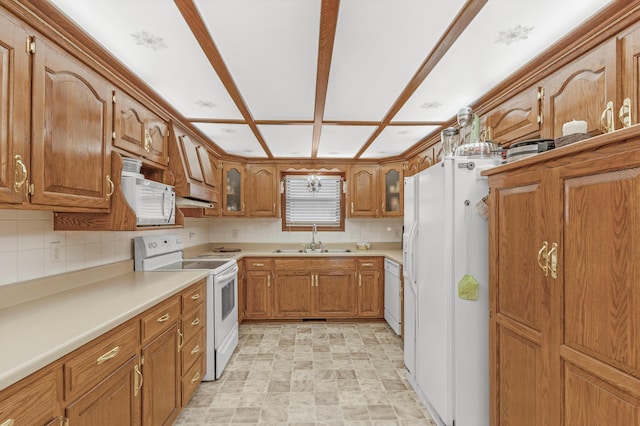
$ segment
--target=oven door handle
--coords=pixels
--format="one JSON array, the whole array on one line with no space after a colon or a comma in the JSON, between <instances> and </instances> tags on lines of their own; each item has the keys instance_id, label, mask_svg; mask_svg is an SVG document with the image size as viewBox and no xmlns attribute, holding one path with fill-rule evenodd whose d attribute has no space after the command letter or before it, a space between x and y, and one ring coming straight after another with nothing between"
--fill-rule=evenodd
<instances>
[{"instance_id":1,"label":"oven door handle","mask_svg":"<svg viewBox=\"0 0 640 426\"><path fill-rule=\"evenodd\" d=\"M235 266L217 275L215 275L215 281L218 282L223 283L227 281L230 278L237 276L238 270L238 268L239 267Z\"/></svg>"}]
</instances>

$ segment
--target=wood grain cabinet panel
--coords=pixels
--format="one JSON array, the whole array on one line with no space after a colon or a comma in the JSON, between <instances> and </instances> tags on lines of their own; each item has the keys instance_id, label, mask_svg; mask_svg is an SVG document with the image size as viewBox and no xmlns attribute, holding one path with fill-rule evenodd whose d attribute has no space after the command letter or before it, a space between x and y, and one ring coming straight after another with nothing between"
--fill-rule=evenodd
<instances>
[{"instance_id":1,"label":"wood grain cabinet panel","mask_svg":"<svg viewBox=\"0 0 640 426\"><path fill-rule=\"evenodd\" d=\"M110 208L109 192L113 189L106 177L111 174L111 156L112 99L113 86L65 51L44 39L39 39L33 56L32 87L32 114L31 179L34 185L31 202L35 204L100 209Z\"/></svg>"},{"instance_id":2,"label":"wood grain cabinet panel","mask_svg":"<svg viewBox=\"0 0 640 426\"><path fill-rule=\"evenodd\" d=\"M337 317L345 318L355 316L355 301L357 296L355 282L355 272L351 269L339 270L327 270L319 271L315 274L316 288L316 292L314 312L317 316L322 318Z\"/></svg>"},{"instance_id":3,"label":"wood grain cabinet panel","mask_svg":"<svg viewBox=\"0 0 640 426\"><path fill-rule=\"evenodd\" d=\"M91 426L129 425L136 426L141 424L139 389L136 386L137 382L135 369L138 365L139 357L135 356L129 359L108 377L68 406L65 411L65 415L68 419L70 425Z\"/></svg>"},{"instance_id":4,"label":"wood grain cabinet panel","mask_svg":"<svg viewBox=\"0 0 640 426\"><path fill-rule=\"evenodd\" d=\"M143 347L141 351L142 357L141 367L143 379L143 384L141 389L143 425L171 425L179 413L181 405L180 383L181 379L181 362L179 349L180 339L178 332L179 328L178 323L174 322L172 327Z\"/></svg>"},{"instance_id":5,"label":"wood grain cabinet panel","mask_svg":"<svg viewBox=\"0 0 640 426\"><path fill-rule=\"evenodd\" d=\"M601 116L609 101L619 105L617 92L619 87L617 63L616 57L619 53L616 47L616 41L612 40L593 49L575 61L567 65L545 80L541 84L544 89L544 121L542 125L542 138L557 138L562 136L562 128L563 124L572 120L586 120L588 125L587 131L594 134L602 133ZM614 119L617 113L615 110Z\"/></svg>"},{"instance_id":6,"label":"wood grain cabinet panel","mask_svg":"<svg viewBox=\"0 0 640 426\"><path fill-rule=\"evenodd\" d=\"M404 199L403 200L404 186L404 178L403 174L404 170L404 163L396 163L394 164L387 164L380 167L379 174L379 180L378 189L382 197L380 215L383 217L403 217Z\"/></svg>"},{"instance_id":7,"label":"wood grain cabinet panel","mask_svg":"<svg viewBox=\"0 0 640 426\"><path fill-rule=\"evenodd\" d=\"M374 317L379 318L384 316L384 291L383 270L383 262L381 258L365 258L357 260L358 289L357 294L357 311L356 313L358 317Z\"/></svg>"},{"instance_id":8,"label":"wood grain cabinet panel","mask_svg":"<svg viewBox=\"0 0 640 426\"><path fill-rule=\"evenodd\" d=\"M247 201L247 215L251 217L278 217L279 186L276 166L256 165L249 165L247 172L247 184L250 189Z\"/></svg>"},{"instance_id":9,"label":"wood grain cabinet panel","mask_svg":"<svg viewBox=\"0 0 640 426\"><path fill-rule=\"evenodd\" d=\"M18 425L48 425L61 417L62 412L58 403L58 374L60 370L59 365L52 368L47 368L16 384L0 392L0 425L9 424ZM8 423L11 419L14 423Z\"/></svg>"},{"instance_id":10,"label":"wood grain cabinet panel","mask_svg":"<svg viewBox=\"0 0 640 426\"><path fill-rule=\"evenodd\" d=\"M140 103L124 92L119 91L114 94L115 105L114 118L114 136L113 145L141 157L146 158L163 166L167 163L166 159L168 131L168 123L150 111Z\"/></svg>"},{"instance_id":11,"label":"wood grain cabinet panel","mask_svg":"<svg viewBox=\"0 0 640 426\"><path fill-rule=\"evenodd\" d=\"M508 147L510 144L519 140L535 138L539 136L542 119L540 108L542 100L542 89L537 87L533 87L523 91L507 100L487 114L485 124L491 128L492 141L497 144L502 144L503 147Z\"/></svg>"},{"instance_id":12,"label":"wood grain cabinet panel","mask_svg":"<svg viewBox=\"0 0 640 426\"><path fill-rule=\"evenodd\" d=\"M314 314L313 307L315 292L313 275L308 272L300 271L276 271L274 275L273 294L273 316L279 318L293 317L294 318L311 318Z\"/></svg>"},{"instance_id":13,"label":"wood grain cabinet panel","mask_svg":"<svg viewBox=\"0 0 640 426\"><path fill-rule=\"evenodd\" d=\"M24 47L24 43L28 34L24 29L4 16L0 16L0 99L2 107L0 107L0 158L4 159L0 170L0 203L20 204L26 201L24 186L16 189L15 184L30 178L28 174L24 175L20 163L16 161L16 155L27 171L30 164L30 152L29 148L30 132L30 92L31 94L29 56Z\"/></svg>"},{"instance_id":14,"label":"wood grain cabinet panel","mask_svg":"<svg viewBox=\"0 0 640 426\"><path fill-rule=\"evenodd\" d=\"M352 166L349 178L349 194L348 192L349 206L348 210L350 217L375 217L379 215L378 190L377 184L378 182L378 166L373 165L371 166Z\"/></svg>"},{"instance_id":15,"label":"wood grain cabinet panel","mask_svg":"<svg viewBox=\"0 0 640 426\"><path fill-rule=\"evenodd\" d=\"M635 235L640 231L640 204L636 201L640 188L640 138L637 134L620 141L608 135L616 143L583 151L577 146L563 155L559 150L553 159L502 172L499 168L489 173L490 195L490 362L492 425L526 424L594 425L605 424L637 424L640 399L640 295L637 290L639 259Z\"/></svg>"},{"instance_id":16,"label":"wood grain cabinet panel","mask_svg":"<svg viewBox=\"0 0 640 426\"><path fill-rule=\"evenodd\" d=\"M252 319L267 318L271 317L273 313L272 298L273 293L271 285L272 279L272 274L271 270L261 271L255 271L247 270L245 277L245 315L247 319Z\"/></svg>"}]
</instances>

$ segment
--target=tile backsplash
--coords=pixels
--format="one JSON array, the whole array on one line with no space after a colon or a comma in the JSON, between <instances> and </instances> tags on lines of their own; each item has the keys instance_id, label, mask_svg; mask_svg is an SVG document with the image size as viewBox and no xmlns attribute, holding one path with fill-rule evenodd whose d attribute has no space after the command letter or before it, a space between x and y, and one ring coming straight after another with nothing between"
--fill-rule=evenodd
<instances>
[{"instance_id":1,"label":"tile backsplash","mask_svg":"<svg viewBox=\"0 0 640 426\"><path fill-rule=\"evenodd\" d=\"M42 211L0 210L0 285L38 278L116 262L133 258L133 238L138 235L177 233L181 235L187 247L214 242L259 242L304 243L310 240L310 232L281 232L281 219L245 219L241 218L185 219L185 228L129 232L125 231L53 231L53 212ZM324 242L344 243L361 241L392 242L401 242L402 219L355 219L346 221L345 232L318 232L318 239Z\"/></svg>"}]
</instances>

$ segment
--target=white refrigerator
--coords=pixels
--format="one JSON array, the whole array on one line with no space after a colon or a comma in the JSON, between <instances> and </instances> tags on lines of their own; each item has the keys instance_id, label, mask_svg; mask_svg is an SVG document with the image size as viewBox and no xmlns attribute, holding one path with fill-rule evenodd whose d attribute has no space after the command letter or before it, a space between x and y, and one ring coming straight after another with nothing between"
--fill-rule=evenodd
<instances>
[{"instance_id":1,"label":"white refrigerator","mask_svg":"<svg viewBox=\"0 0 640 426\"><path fill-rule=\"evenodd\" d=\"M476 206L488 192L488 180L480 175L480 171L496 166L494 159L446 157L443 161L414 176L414 183L417 187L415 203L417 211L416 229L408 234L407 257L409 264L409 280L415 279L415 354L413 377L409 374L410 381L438 424L462 426L489 426L488 321L488 223L477 211ZM459 293L459 284L464 277L464 290L476 290L476 294Z\"/></svg>"}]
</instances>

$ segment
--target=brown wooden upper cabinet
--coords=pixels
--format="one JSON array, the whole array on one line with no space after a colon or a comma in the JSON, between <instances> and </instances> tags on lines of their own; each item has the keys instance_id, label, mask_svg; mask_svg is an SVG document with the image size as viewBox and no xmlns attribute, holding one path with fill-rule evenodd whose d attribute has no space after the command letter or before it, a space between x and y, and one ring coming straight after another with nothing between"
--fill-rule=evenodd
<instances>
[{"instance_id":1,"label":"brown wooden upper cabinet","mask_svg":"<svg viewBox=\"0 0 640 426\"><path fill-rule=\"evenodd\" d=\"M268 165L254 165L247 166L247 184L250 189L247 199L247 216L256 217L277 217L279 211L278 207L279 191L277 167Z\"/></svg>"},{"instance_id":2,"label":"brown wooden upper cabinet","mask_svg":"<svg viewBox=\"0 0 640 426\"><path fill-rule=\"evenodd\" d=\"M491 129L491 141L497 144L501 144L505 147L516 141L528 139L533 139L539 137L542 120L540 113L540 108L542 100L543 89L536 86L525 90L507 100L489 112L486 116L485 125Z\"/></svg>"},{"instance_id":3,"label":"brown wooden upper cabinet","mask_svg":"<svg viewBox=\"0 0 640 426\"><path fill-rule=\"evenodd\" d=\"M219 185L214 167L210 159L207 147L194 136L173 122L169 140L169 155L172 160L169 163L169 170L173 175L176 195L215 203L219 202Z\"/></svg>"},{"instance_id":4,"label":"brown wooden upper cabinet","mask_svg":"<svg viewBox=\"0 0 640 426\"><path fill-rule=\"evenodd\" d=\"M619 38L622 42L624 48L623 55L623 63L624 65L622 83L622 96L624 105L624 99L629 98L631 111L631 120L630 124L638 124L640 121L639 107L640 109L640 24L633 26L621 34ZM617 105L620 109L616 111L624 113L623 106ZM616 128L622 127L623 123L618 120Z\"/></svg>"},{"instance_id":5,"label":"brown wooden upper cabinet","mask_svg":"<svg viewBox=\"0 0 640 426\"><path fill-rule=\"evenodd\" d=\"M44 39L39 39L33 57L32 74L32 128L31 153L31 204L56 206L55 210L73 210L73 208L108 209L114 188L111 178L111 149L112 100L113 86L67 52Z\"/></svg>"},{"instance_id":6,"label":"brown wooden upper cabinet","mask_svg":"<svg viewBox=\"0 0 640 426\"><path fill-rule=\"evenodd\" d=\"M603 132L602 116L608 102L612 102L612 110L608 115L611 122L617 121L617 111L616 106L622 103L618 96L618 70L616 66L616 56L619 54L615 39L598 46L545 79L542 83L544 90L543 108L544 114L541 136L545 138L557 138L562 136L562 127L564 123L573 120L586 120L588 125L587 132L594 134L599 134Z\"/></svg>"},{"instance_id":7,"label":"brown wooden upper cabinet","mask_svg":"<svg viewBox=\"0 0 640 426\"><path fill-rule=\"evenodd\" d=\"M137 156L148 159L163 166L167 164L166 150L168 133L168 123L162 119L124 92L118 91L113 94L114 108L114 122L113 145Z\"/></svg>"},{"instance_id":8,"label":"brown wooden upper cabinet","mask_svg":"<svg viewBox=\"0 0 640 426\"><path fill-rule=\"evenodd\" d=\"M379 174L379 189L382 197L381 212L381 216L386 217L403 217L403 190L404 186L403 177L403 163L397 163L395 164L387 164L380 167Z\"/></svg>"},{"instance_id":9,"label":"brown wooden upper cabinet","mask_svg":"<svg viewBox=\"0 0 640 426\"><path fill-rule=\"evenodd\" d=\"M366 166L353 166L350 171L348 196L349 204L347 209L350 217L377 217L380 212L380 205L378 202L378 165L368 165Z\"/></svg>"},{"instance_id":10,"label":"brown wooden upper cabinet","mask_svg":"<svg viewBox=\"0 0 640 426\"><path fill-rule=\"evenodd\" d=\"M243 216L245 213L245 197L244 193L245 179L245 172L243 164L226 162L223 165L223 195L222 199L223 205L223 215L234 216Z\"/></svg>"},{"instance_id":11,"label":"brown wooden upper cabinet","mask_svg":"<svg viewBox=\"0 0 640 426\"><path fill-rule=\"evenodd\" d=\"M27 168L30 164L30 148L29 144L30 136L30 103L31 95L29 55L23 46L28 36L27 31L4 16L0 15L0 94L1 98L0 117L0 156L3 160L3 165L0 169L0 204L8 203L7 207L14 208L24 202L26 198L26 180L30 178Z\"/></svg>"}]
</instances>

